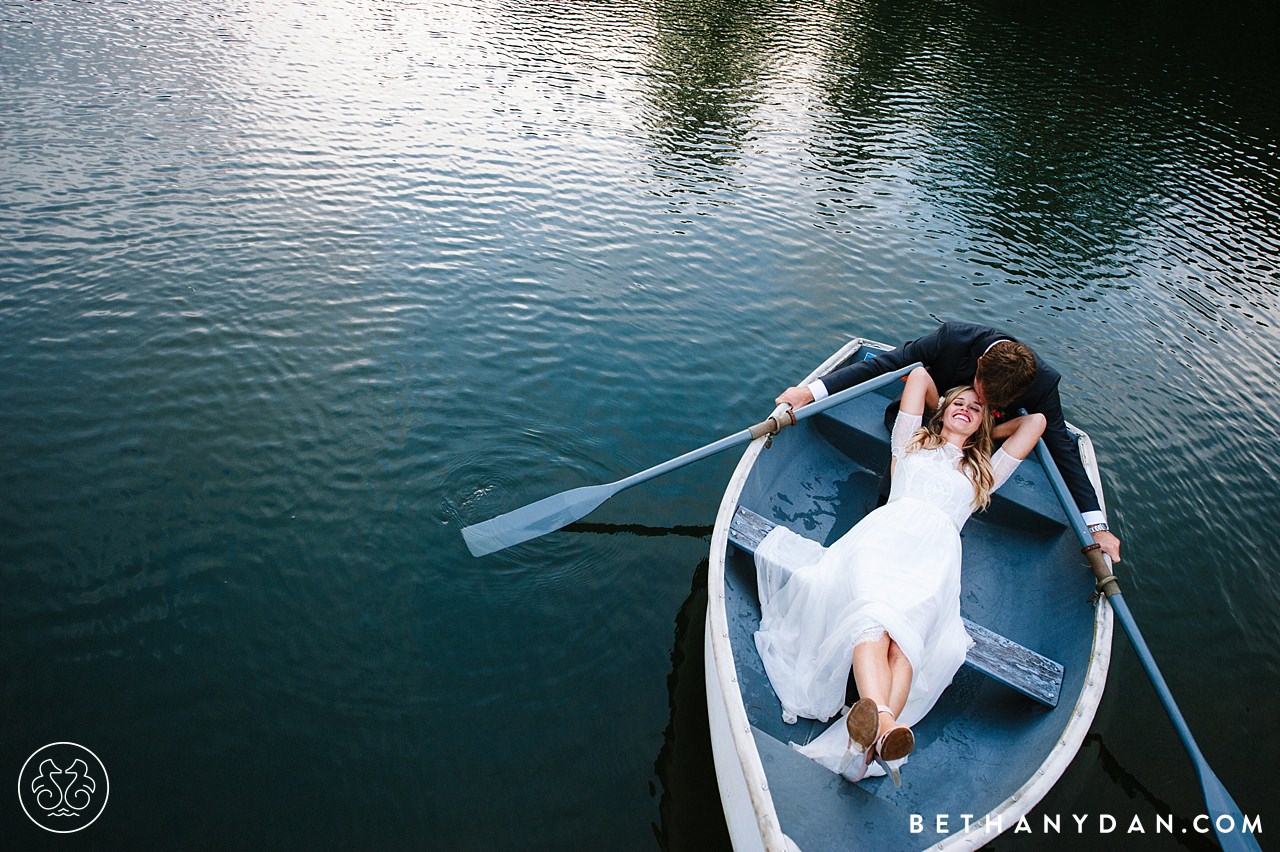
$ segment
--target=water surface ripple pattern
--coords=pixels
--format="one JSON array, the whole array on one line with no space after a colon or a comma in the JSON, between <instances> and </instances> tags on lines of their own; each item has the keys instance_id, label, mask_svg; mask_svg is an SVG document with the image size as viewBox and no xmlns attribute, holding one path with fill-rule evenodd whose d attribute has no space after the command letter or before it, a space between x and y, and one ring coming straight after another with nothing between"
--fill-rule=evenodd
<instances>
[{"instance_id":1,"label":"water surface ripple pattern","mask_svg":"<svg viewBox=\"0 0 1280 852\"><path fill-rule=\"evenodd\" d=\"M1032 10L991 2L540 2L536 0L293 0L184 6L147 0L132 4L10 3L0 7L0 459L0 707L8 724L0 771L49 741L83 741L111 770L111 806L89 833L109 845L498 849L709 848L725 843L699 705L699 565L732 457L716 458L614 498L580 527L476 561L466 553L458 528L566 488L615 480L760 420L775 394L853 334L900 342L952 317L992 322L1029 343L1061 369L1069 418L1092 433L1105 470L1112 521L1124 537L1129 600L1211 762L1247 812L1276 817L1275 790L1260 768L1279 764L1280 588L1274 574L1280 300L1280 162L1267 10L1242 5L1217 17L1183 2L1175 15L1083 2ZM1043 811L1191 818L1202 809L1194 776L1122 638L1094 735ZM48 841L29 825L5 828L26 849ZM1167 848L1170 837L1124 837L1125 848ZM1001 847L1035 849L1038 838L1008 836Z\"/></svg>"}]
</instances>

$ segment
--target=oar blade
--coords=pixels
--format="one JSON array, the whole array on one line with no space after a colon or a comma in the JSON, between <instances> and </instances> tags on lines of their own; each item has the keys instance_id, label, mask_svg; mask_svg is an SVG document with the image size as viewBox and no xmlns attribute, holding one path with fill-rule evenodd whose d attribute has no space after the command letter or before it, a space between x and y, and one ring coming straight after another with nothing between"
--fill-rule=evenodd
<instances>
[{"instance_id":1,"label":"oar blade","mask_svg":"<svg viewBox=\"0 0 1280 852\"><path fill-rule=\"evenodd\" d=\"M463 528L461 532L469 550L476 558L547 534L584 517L608 499L617 490L613 484L582 487L559 493L482 522Z\"/></svg>"},{"instance_id":2,"label":"oar blade","mask_svg":"<svg viewBox=\"0 0 1280 852\"><path fill-rule=\"evenodd\" d=\"M1206 762L1201 760L1197 767L1206 804L1207 815L1211 820L1221 847L1226 852L1260 852L1260 847L1253 832L1253 827L1248 824L1240 809Z\"/></svg>"}]
</instances>

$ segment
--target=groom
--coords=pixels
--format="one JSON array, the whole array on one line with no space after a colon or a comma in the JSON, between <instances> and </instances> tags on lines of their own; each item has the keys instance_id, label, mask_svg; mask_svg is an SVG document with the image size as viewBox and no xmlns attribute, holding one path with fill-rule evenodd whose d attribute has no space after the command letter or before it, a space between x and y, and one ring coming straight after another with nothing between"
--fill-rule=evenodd
<instances>
[{"instance_id":1,"label":"groom","mask_svg":"<svg viewBox=\"0 0 1280 852\"><path fill-rule=\"evenodd\" d=\"M962 322L947 322L935 331L893 350L836 370L804 387L791 387L775 400L797 408L872 378L918 361L924 364L940 391L971 383L999 420L1005 411L1012 412L1025 408L1028 412L1044 414L1048 422L1043 438L1096 543L1116 562L1120 562L1120 540L1110 532L1096 494L1082 464L1076 443L1066 428L1058 390L1061 375L1015 339L988 327Z\"/></svg>"}]
</instances>

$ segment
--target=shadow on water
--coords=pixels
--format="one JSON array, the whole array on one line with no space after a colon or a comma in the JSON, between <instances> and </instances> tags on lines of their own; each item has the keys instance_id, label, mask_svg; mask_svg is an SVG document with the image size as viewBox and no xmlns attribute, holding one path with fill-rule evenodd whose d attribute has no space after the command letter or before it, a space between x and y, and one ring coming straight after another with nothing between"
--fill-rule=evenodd
<instances>
[{"instance_id":1,"label":"shadow on water","mask_svg":"<svg viewBox=\"0 0 1280 852\"><path fill-rule=\"evenodd\" d=\"M565 526L563 531L612 535L623 534L646 537L659 537L673 535L694 538L709 539L714 528L706 525L651 526L639 524L627 524L605 523L579 521Z\"/></svg>"},{"instance_id":2,"label":"shadow on water","mask_svg":"<svg viewBox=\"0 0 1280 852\"><path fill-rule=\"evenodd\" d=\"M692 590L676 617L671 673L668 678L670 717L661 750L655 761L655 772L662 788L659 804L660 822L652 827L660 847L668 852L691 850L713 852L732 849L724 821L712 756L706 702L703 649L703 628L707 607L708 560L703 559L693 573Z\"/></svg>"},{"instance_id":3,"label":"shadow on water","mask_svg":"<svg viewBox=\"0 0 1280 852\"><path fill-rule=\"evenodd\" d=\"M1133 773L1126 769L1108 748L1099 733L1090 733L1084 740L1077 760L1088 756L1096 746L1097 753L1096 760L1103 770L1130 799L1144 802L1154 814L1169 815L1173 823L1172 836L1178 839L1183 848L1205 852L1219 848L1217 842L1208 835L1200 833L1195 826L1194 819L1177 815L1173 806L1159 797Z\"/></svg>"}]
</instances>

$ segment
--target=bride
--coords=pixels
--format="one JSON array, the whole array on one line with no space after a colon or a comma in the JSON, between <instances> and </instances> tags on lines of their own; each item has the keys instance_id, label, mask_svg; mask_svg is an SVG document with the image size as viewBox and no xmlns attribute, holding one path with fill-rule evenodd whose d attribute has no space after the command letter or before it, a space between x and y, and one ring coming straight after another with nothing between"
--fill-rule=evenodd
<instances>
[{"instance_id":1,"label":"bride","mask_svg":"<svg viewBox=\"0 0 1280 852\"><path fill-rule=\"evenodd\" d=\"M972 387L953 388L941 401L930 374L921 366L908 375L891 438L891 489L888 503L872 512L827 549L779 525L762 540L756 559L763 618L755 641L788 723L801 716L825 720L841 712L850 666L860 697L842 719L799 751L852 781L886 772L900 785L900 769L916 742L910 726L921 721L949 685L972 643L960 618L961 527L973 511L986 508L993 493L1035 446L1046 425L1043 414L1024 415L994 427L991 412ZM992 455L993 439L1003 439L1005 444ZM922 429L926 407L936 412Z\"/></svg>"}]
</instances>

